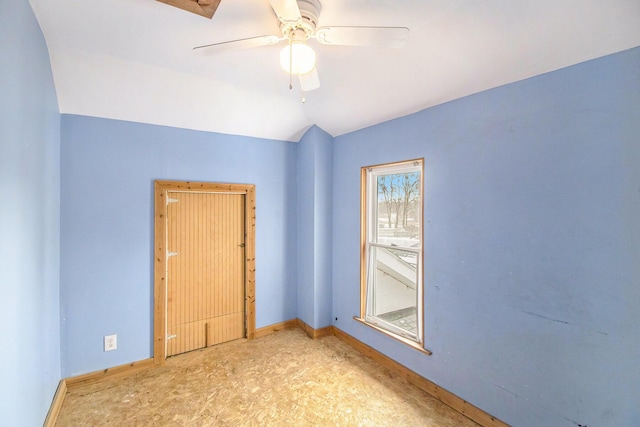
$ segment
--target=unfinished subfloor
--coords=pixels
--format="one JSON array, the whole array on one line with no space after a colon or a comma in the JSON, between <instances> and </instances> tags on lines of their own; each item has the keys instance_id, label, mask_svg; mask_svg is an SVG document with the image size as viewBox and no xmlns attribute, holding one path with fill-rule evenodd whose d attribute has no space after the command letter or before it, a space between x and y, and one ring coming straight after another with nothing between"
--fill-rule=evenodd
<instances>
[{"instance_id":1,"label":"unfinished subfloor","mask_svg":"<svg viewBox=\"0 0 640 427\"><path fill-rule=\"evenodd\" d=\"M106 380L98 384L82 386L69 390L55 426L94 426L107 425L130 426L423 426L454 427L478 425L381 366L332 335L313 341L298 329L282 331L250 341L242 339L167 359L165 366L145 371L126 378Z\"/></svg>"}]
</instances>

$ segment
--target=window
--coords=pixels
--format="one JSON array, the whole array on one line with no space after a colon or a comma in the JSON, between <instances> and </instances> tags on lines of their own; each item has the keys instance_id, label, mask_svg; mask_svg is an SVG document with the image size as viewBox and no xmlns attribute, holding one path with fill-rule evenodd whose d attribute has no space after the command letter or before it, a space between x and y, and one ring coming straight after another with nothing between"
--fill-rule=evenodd
<instances>
[{"instance_id":1,"label":"window","mask_svg":"<svg viewBox=\"0 0 640 427\"><path fill-rule=\"evenodd\" d=\"M361 313L360 320L409 344L423 346L423 292L422 189L423 161L422 159L362 168L362 198Z\"/></svg>"}]
</instances>

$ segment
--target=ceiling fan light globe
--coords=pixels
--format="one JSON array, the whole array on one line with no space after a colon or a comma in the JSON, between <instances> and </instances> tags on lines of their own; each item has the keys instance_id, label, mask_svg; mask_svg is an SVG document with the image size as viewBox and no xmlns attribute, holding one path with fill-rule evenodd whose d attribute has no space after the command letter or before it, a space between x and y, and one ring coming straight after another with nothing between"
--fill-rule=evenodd
<instances>
[{"instance_id":1,"label":"ceiling fan light globe","mask_svg":"<svg viewBox=\"0 0 640 427\"><path fill-rule=\"evenodd\" d=\"M304 42L294 40L291 46L287 45L281 50L280 57L280 62L282 69L288 73L299 75L309 74L314 68L316 63L316 55L313 49Z\"/></svg>"}]
</instances>

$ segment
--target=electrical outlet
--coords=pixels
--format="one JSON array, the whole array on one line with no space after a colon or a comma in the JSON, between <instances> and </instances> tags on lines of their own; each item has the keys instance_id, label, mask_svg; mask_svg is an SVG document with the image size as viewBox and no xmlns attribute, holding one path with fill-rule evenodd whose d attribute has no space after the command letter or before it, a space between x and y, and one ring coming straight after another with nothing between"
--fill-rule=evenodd
<instances>
[{"instance_id":1,"label":"electrical outlet","mask_svg":"<svg viewBox=\"0 0 640 427\"><path fill-rule=\"evenodd\" d=\"M114 335L110 335L104 336L104 352L109 351L116 350L117 348L117 334L112 334Z\"/></svg>"}]
</instances>

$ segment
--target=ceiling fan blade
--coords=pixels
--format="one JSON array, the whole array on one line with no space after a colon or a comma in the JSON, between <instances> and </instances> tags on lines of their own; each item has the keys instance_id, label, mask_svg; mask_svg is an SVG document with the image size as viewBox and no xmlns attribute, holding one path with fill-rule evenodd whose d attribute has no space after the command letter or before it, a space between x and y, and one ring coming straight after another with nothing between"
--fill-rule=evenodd
<instances>
[{"instance_id":1,"label":"ceiling fan blade","mask_svg":"<svg viewBox=\"0 0 640 427\"><path fill-rule=\"evenodd\" d=\"M194 53L205 55L210 55L233 49L244 49L272 45L277 43L283 38L273 35L266 35L262 36L248 38L212 44L195 47L193 49Z\"/></svg>"},{"instance_id":2,"label":"ceiling fan blade","mask_svg":"<svg viewBox=\"0 0 640 427\"><path fill-rule=\"evenodd\" d=\"M317 67L315 67L312 71L308 73L303 75L299 75L299 79L302 91L305 92L309 91L314 90L320 87L319 76L318 78Z\"/></svg>"},{"instance_id":3,"label":"ceiling fan blade","mask_svg":"<svg viewBox=\"0 0 640 427\"><path fill-rule=\"evenodd\" d=\"M409 29L405 27L324 27L320 28L316 31L315 36L320 43L327 45L358 46L387 47L394 48L403 47L407 42L409 35Z\"/></svg>"},{"instance_id":4,"label":"ceiling fan blade","mask_svg":"<svg viewBox=\"0 0 640 427\"><path fill-rule=\"evenodd\" d=\"M295 22L302 18L301 17L300 11L296 0L269 0L272 8L276 14L279 20L286 22Z\"/></svg>"}]
</instances>

